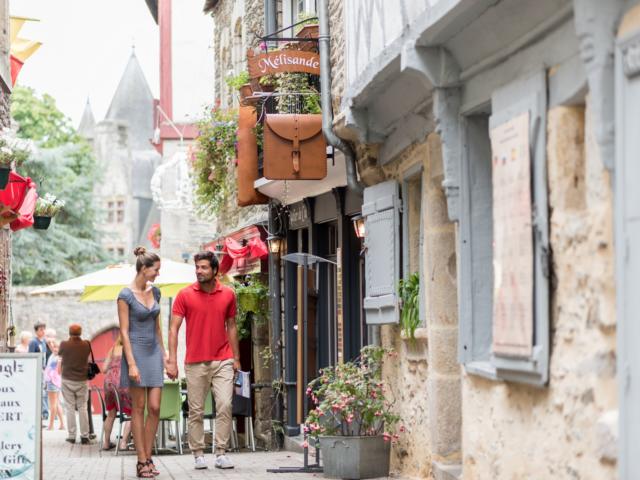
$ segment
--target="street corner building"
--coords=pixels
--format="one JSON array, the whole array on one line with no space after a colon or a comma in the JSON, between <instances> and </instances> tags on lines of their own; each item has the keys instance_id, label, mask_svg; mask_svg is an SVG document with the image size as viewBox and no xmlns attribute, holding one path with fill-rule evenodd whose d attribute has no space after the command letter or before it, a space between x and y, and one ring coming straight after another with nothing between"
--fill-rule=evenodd
<instances>
[{"instance_id":1,"label":"street corner building","mask_svg":"<svg viewBox=\"0 0 640 480\"><path fill-rule=\"evenodd\" d=\"M382 2L333 0L244 2L244 14L233 1L206 2L220 35L217 61L248 68L253 94L239 97L221 78L227 67L218 68L216 83L223 104L240 109L266 94L253 80L279 71L285 63L281 52L312 52L320 55L317 89L328 167L317 178L305 171L305 147L294 148L294 162L274 175L267 140L251 181L259 202L269 201L269 234L274 243L269 266L271 303L270 346L276 358L271 374L284 383L280 416L286 437L298 434L305 410L298 385L316 377L318 369L357 357L360 347L372 343L394 348L398 357L385 362L384 371L405 430L392 449L392 469L407 477L444 479L639 478L640 472L632 459L640 453L640 358L632 344L640 333L632 317L638 309L632 289L640 273L635 260L640 243L635 226L635 169L631 160L638 147L634 111L640 99L637 53L640 34L640 8L634 2L577 0L491 1L446 0ZM288 110L265 106L265 128L287 139L286 120L272 115L311 115L291 103ZM406 325L400 281L417 284L417 323ZM316 15L321 30L316 44L296 44L297 22ZM274 33L247 40L247 35L262 31ZM324 163L325 153L306 160ZM276 82L275 93L291 94Z\"/></svg>"}]
</instances>

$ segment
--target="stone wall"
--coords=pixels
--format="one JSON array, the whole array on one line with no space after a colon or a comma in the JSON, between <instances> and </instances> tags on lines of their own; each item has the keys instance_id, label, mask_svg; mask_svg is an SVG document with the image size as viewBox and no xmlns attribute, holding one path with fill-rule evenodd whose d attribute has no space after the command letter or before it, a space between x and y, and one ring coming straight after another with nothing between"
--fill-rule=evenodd
<instances>
[{"instance_id":1,"label":"stone wall","mask_svg":"<svg viewBox=\"0 0 640 480\"><path fill-rule=\"evenodd\" d=\"M382 344L395 350L398 354L397 359L389 359L384 366L385 377L390 387L390 397L395 403L395 411L401 417L405 430L392 452L392 468L403 475L419 478L429 478L437 473L439 466L459 463L461 442L460 438L461 418L460 372L457 362L457 304L456 289L455 228L447 216L446 201L442 187L443 171L440 138L435 133L425 140L407 149L393 162L384 169L387 178L401 179L404 171L419 163L423 166L420 214L423 226L423 243L420 242L420 228L409 228L409 245L410 271L420 271L425 304L424 325L415 332L416 340L407 338L398 325L386 325L381 328ZM423 251L414 251L422 244ZM419 264L421 255L423 264Z\"/></svg>"},{"instance_id":2,"label":"stone wall","mask_svg":"<svg viewBox=\"0 0 640 480\"><path fill-rule=\"evenodd\" d=\"M553 255L553 273L550 379L548 388L536 388L510 383L495 382L466 374L463 379L464 457L464 478L469 480L500 479L616 479L616 433L617 415L614 257L612 231L612 201L611 180L600 159L595 141L589 108L571 107L558 107L550 110L548 120L548 168L551 244Z\"/></svg>"}]
</instances>

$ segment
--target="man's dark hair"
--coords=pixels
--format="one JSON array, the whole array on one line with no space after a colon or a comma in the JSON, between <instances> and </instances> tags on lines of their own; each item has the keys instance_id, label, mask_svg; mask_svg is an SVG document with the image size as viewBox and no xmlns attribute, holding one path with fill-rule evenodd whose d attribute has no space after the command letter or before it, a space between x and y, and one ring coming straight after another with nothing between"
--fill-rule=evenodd
<instances>
[{"instance_id":1,"label":"man's dark hair","mask_svg":"<svg viewBox=\"0 0 640 480\"><path fill-rule=\"evenodd\" d=\"M194 263L204 260L208 260L213 271L217 273L219 266L219 262L216 256L213 252L209 251L201 251L194 255Z\"/></svg>"},{"instance_id":2,"label":"man's dark hair","mask_svg":"<svg viewBox=\"0 0 640 480\"><path fill-rule=\"evenodd\" d=\"M38 329L42 328L46 328L46 324L40 321L37 321L34 325L34 331L38 332Z\"/></svg>"}]
</instances>

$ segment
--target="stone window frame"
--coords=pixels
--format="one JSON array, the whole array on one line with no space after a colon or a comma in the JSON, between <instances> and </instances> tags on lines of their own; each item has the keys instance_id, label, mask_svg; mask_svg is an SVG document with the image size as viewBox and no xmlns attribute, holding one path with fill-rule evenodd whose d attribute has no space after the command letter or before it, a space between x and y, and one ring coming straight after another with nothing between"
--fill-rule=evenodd
<instances>
[{"instance_id":1,"label":"stone window frame","mask_svg":"<svg viewBox=\"0 0 640 480\"><path fill-rule=\"evenodd\" d=\"M505 380L543 386L548 383L550 317L548 192L546 178L546 137L547 85L546 70L542 69L533 75L518 79L494 90L490 103L476 111L462 112L462 155L460 183L459 253L459 291L460 313L459 357L469 373L495 380ZM492 353L493 321L493 289L492 218L487 219L485 207L492 202L491 172L491 150L489 138L490 122L497 125L526 111L530 112L530 138L532 165L532 222L534 230L534 322L533 354L527 358L520 358L501 356ZM485 166L477 167L480 161L484 162ZM486 113L491 110L491 117Z\"/></svg>"},{"instance_id":2,"label":"stone window frame","mask_svg":"<svg viewBox=\"0 0 640 480\"><path fill-rule=\"evenodd\" d=\"M424 282L424 233L423 202L424 184L423 179L424 167L421 162L413 165L403 172L401 176L401 200L402 204L401 215L402 243L401 253L402 263L402 269L401 278L407 279L410 273L410 266L411 250L409 230L410 229L409 206L409 199L410 183L415 182L419 182L419 190L420 200L418 204L420 209L418 214L420 218L419 231L418 254L418 270L420 278L420 293L419 316L421 322L420 327L426 327L426 312Z\"/></svg>"}]
</instances>

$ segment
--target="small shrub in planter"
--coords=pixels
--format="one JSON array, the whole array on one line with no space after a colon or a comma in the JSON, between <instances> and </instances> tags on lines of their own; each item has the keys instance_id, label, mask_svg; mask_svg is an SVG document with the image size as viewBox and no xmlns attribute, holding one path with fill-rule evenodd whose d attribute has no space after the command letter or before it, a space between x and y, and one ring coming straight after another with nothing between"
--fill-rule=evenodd
<instances>
[{"instance_id":1,"label":"small shrub in planter","mask_svg":"<svg viewBox=\"0 0 640 480\"><path fill-rule=\"evenodd\" d=\"M393 403L387 397L381 373L382 361L385 356L393 357L396 353L380 347L369 346L362 348L359 361L348 362L322 370L318 378L310 382L307 392L315 406L306 419L305 432L319 441L324 461L324 476L330 478L341 478L358 479L384 477L389 475L390 442L398 437L393 431L400 420L398 416L392 413Z\"/></svg>"},{"instance_id":2,"label":"small shrub in planter","mask_svg":"<svg viewBox=\"0 0 640 480\"><path fill-rule=\"evenodd\" d=\"M9 176L12 166L15 168L21 166L30 156L34 152L34 147L31 141L21 139L16 137L14 132L8 128L4 128L0 133L0 189L4 189L7 185Z\"/></svg>"},{"instance_id":3,"label":"small shrub in planter","mask_svg":"<svg viewBox=\"0 0 640 480\"><path fill-rule=\"evenodd\" d=\"M34 228L43 230L48 228L50 226L51 220L64 206L64 201L58 199L53 195L48 193L43 197L38 198L34 212Z\"/></svg>"}]
</instances>

